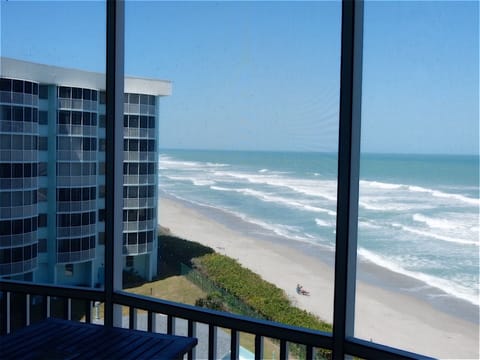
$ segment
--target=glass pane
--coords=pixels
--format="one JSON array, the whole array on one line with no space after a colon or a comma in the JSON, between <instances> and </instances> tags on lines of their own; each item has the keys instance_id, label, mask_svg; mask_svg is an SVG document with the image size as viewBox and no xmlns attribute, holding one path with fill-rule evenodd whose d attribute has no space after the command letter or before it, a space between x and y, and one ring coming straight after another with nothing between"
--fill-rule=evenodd
<instances>
[{"instance_id":1,"label":"glass pane","mask_svg":"<svg viewBox=\"0 0 480 360\"><path fill-rule=\"evenodd\" d=\"M14 2L1 1L2 64L0 74L2 86L0 93L0 132L2 139L11 136L11 147L0 149L0 168L13 171L2 171L0 181L1 199L13 199L8 203L0 205L0 220L2 224L0 239L0 278L86 287L103 287L103 246L97 245L98 232L104 231L103 222L96 221L95 214L104 204L91 189L104 184L104 179L93 172L82 173L79 169L95 169L97 162L104 161L104 155L93 153L97 139L105 137L105 132L92 125L92 120L102 111L94 95L105 88L105 2ZM30 323L47 316L46 302L32 293ZM52 299L50 315L65 317L66 305ZM81 319L87 306L69 309L72 318ZM72 194L87 194L78 198ZM18 311L26 313L24 307Z\"/></svg>"},{"instance_id":2,"label":"glass pane","mask_svg":"<svg viewBox=\"0 0 480 360\"><path fill-rule=\"evenodd\" d=\"M333 267L335 243L341 11L340 2L237 3L127 2L126 7L125 73L151 82L141 86L127 78L125 83L124 116L124 205L123 224L124 286L147 295L289 324L330 331L333 312ZM143 280L149 287L138 287ZM146 186L155 186L153 193Z\"/></svg>"},{"instance_id":3,"label":"glass pane","mask_svg":"<svg viewBox=\"0 0 480 360\"><path fill-rule=\"evenodd\" d=\"M359 217L358 261L355 335L364 339L440 358L479 358L479 338L479 90L478 85L479 67L478 2L367 2L365 8L362 141Z\"/></svg>"}]
</instances>

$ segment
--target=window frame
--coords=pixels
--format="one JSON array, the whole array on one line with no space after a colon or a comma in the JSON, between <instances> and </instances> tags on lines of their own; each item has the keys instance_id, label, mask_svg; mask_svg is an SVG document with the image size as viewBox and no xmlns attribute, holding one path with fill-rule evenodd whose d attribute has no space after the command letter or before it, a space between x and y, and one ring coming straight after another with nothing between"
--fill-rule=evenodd
<instances>
[{"instance_id":1,"label":"window frame","mask_svg":"<svg viewBox=\"0 0 480 360\"><path fill-rule=\"evenodd\" d=\"M333 330L332 334L322 334L318 347L326 346L333 340L333 359L343 359L352 355L364 358L404 359L409 358L427 358L421 355L379 344L371 343L354 337L353 329L354 325L357 241L358 199L360 147L363 32L363 1L342 0L341 36L340 105L336 237ZM123 108L124 102L130 103L129 98L124 96L124 51L125 5L123 1L107 1L106 83L106 140L106 192L105 207L106 211L105 234L105 326L121 326L122 311L114 302L115 297L122 294L122 261L121 244L113 240L122 238L123 202L123 122L124 117ZM279 327L277 335L283 332Z\"/></svg>"}]
</instances>

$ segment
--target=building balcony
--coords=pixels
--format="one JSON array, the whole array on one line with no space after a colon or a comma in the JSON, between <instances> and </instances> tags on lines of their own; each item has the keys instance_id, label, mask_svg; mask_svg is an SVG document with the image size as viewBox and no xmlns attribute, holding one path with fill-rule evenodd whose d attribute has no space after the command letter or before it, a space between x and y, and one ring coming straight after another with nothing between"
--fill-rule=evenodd
<instances>
[{"instance_id":1,"label":"building balcony","mask_svg":"<svg viewBox=\"0 0 480 360\"><path fill-rule=\"evenodd\" d=\"M140 255L144 254L151 253L153 249L153 243L143 243L145 244L124 245L123 246L123 255L133 256L134 255Z\"/></svg>"},{"instance_id":2,"label":"building balcony","mask_svg":"<svg viewBox=\"0 0 480 360\"><path fill-rule=\"evenodd\" d=\"M4 264L0 264L0 275L5 276L12 276L27 273L33 271L37 266L37 257L35 257L30 259L22 261L15 262Z\"/></svg>"},{"instance_id":3,"label":"building balcony","mask_svg":"<svg viewBox=\"0 0 480 360\"><path fill-rule=\"evenodd\" d=\"M39 97L36 95L31 94L21 93L6 91L0 91L0 102L4 103L13 104L33 106L38 106Z\"/></svg>"},{"instance_id":4,"label":"building balcony","mask_svg":"<svg viewBox=\"0 0 480 360\"><path fill-rule=\"evenodd\" d=\"M95 259L95 248L84 250L67 252L63 253L57 252L57 262L58 264L67 263L71 263L82 262Z\"/></svg>"}]
</instances>

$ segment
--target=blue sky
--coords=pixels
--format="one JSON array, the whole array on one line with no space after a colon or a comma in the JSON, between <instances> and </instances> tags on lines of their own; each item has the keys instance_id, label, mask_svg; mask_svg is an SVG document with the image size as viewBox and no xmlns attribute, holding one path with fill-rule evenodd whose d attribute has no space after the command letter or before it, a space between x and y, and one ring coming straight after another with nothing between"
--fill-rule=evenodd
<instances>
[{"instance_id":1,"label":"blue sky","mask_svg":"<svg viewBox=\"0 0 480 360\"><path fill-rule=\"evenodd\" d=\"M162 147L320 151L337 151L341 7L339 2L148 2L135 1L126 4L126 74L165 79L173 81L173 96L162 99L160 114L160 141ZM367 2L365 8L362 149L369 152L418 153L479 153L479 2L390 2ZM23 2L1 0L1 55L5 56L95 71L104 71L104 49L104 4L97 2Z\"/></svg>"}]
</instances>

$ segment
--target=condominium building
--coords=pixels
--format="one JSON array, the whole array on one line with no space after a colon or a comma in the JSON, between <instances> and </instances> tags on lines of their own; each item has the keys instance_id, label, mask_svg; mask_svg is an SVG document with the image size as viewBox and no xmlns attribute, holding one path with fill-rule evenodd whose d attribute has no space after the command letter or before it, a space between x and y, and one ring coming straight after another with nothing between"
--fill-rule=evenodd
<instances>
[{"instance_id":1,"label":"condominium building","mask_svg":"<svg viewBox=\"0 0 480 360\"><path fill-rule=\"evenodd\" d=\"M104 280L105 196L105 123L110 120L105 117L105 74L96 73L39 64L6 58L0 59L0 278L59 284L90 286L101 286ZM158 246L157 242L158 142L158 118L160 97L171 95L171 83L167 81L126 77L124 104L123 223L122 249L124 269L134 271L149 280L157 274Z\"/></svg>"}]
</instances>

